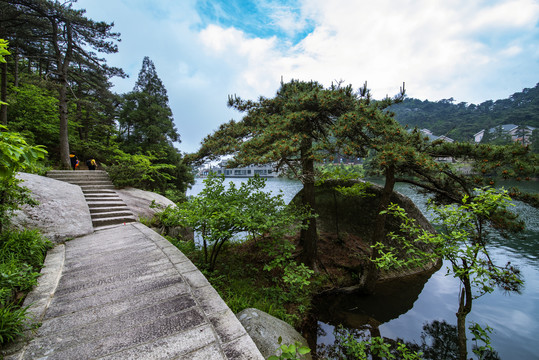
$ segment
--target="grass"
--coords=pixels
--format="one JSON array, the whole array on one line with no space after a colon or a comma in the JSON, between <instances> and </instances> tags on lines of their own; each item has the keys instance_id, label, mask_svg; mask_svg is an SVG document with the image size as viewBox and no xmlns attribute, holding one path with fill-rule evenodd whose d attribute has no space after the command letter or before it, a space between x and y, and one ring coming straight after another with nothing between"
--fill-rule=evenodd
<instances>
[{"instance_id":1,"label":"grass","mask_svg":"<svg viewBox=\"0 0 539 360\"><path fill-rule=\"evenodd\" d=\"M0 234L0 344L4 344L12 341L22 334L27 318L27 307L21 307L22 301L27 292L31 290L37 283L39 272L43 264L47 250L52 247L52 243L46 239L36 231L5 231Z\"/></svg>"}]
</instances>

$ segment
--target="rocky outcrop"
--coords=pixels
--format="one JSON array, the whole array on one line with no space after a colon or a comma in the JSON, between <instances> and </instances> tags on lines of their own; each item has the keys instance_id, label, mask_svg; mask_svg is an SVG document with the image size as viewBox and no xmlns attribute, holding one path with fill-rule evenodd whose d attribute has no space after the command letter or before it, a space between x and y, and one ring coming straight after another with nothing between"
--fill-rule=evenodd
<instances>
[{"instance_id":1,"label":"rocky outcrop","mask_svg":"<svg viewBox=\"0 0 539 360\"><path fill-rule=\"evenodd\" d=\"M342 292L356 292L362 290L362 285L358 284L358 278L365 275L370 251L370 245L374 229L374 225L378 210L379 201L382 191L382 187L371 183L366 191L367 196L343 196L334 187L339 186L352 186L353 181L344 182L330 181L316 187L315 193L316 197L317 228L319 233L318 254L324 268L333 275L331 290ZM395 191L392 195L390 201L399 205L426 231L435 232L434 228L412 201L406 196ZM394 270L382 273L379 279L381 281L429 272L438 267L441 263L435 262L419 268ZM401 221L388 215L386 219L386 232L399 232ZM407 256L401 244L386 238L385 245L400 250L399 257L403 258ZM292 201L299 204L302 194L301 190Z\"/></svg>"},{"instance_id":2,"label":"rocky outcrop","mask_svg":"<svg viewBox=\"0 0 539 360\"><path fill-rule=\"evenodd\" d=\"M15 216L12 220L12 226L17 229L38 229L53 242L59 243L68 239L86 235L92 233L94 229L88 205L80 186L46 177L33 174L19 173L17 177L24 181L21 186L27 187L31 192L31 197L40 203L36 207L25 206L20 210L15 212ZM152 218L155 212L160 210L149 208L153 200L164 207L175 204L165 197L155 193L132 188L115 190L137 218Z\"/></svg>"},{"instance_id":3,"label":"rocky outcrop","mask_svg":"<svg viewBox=\"0 0 539 360\"><path fill-rule=\"evenodd\" d=\"M253 308L249 308L235 314L264 357L265 358L276 354L276 351L279 347L278 338L282 337L282 343L287 345L299 342L304 346L308 346L305 338L294 329L291 325L260 310ZM309 353L302 356L301 359L309 360L313 357Z\"/></svg>"},{"instance_id":4,"label":"rocky outcrop","mask_svg":"<svg viewBox=\"0 0 539 360\"><path fill-rule=\"evenodd\" d=\"M160 211L160 208L149 208L153 201L155 201L156 205L163 208L170 205L175 205L174 202L163 196L155 193L134 188L125 188L123 189L116 189L116 191L119 196L126 204L130 210L134 213L137 218L151 219L157 211Z\"/></svg>"},{"instance_id":5,"label":"rocky outcrop","mask_svg":"<svg viewBox=\"0 0 539 360\"><path fill-rule=\"evenodd\" d=\"M24 173L20 173L16 176L24 182L20 185L28 188L31 192L32 198L38 201L39 205L32 207L25 205L22 210L16 211L12 222L12 226L18 229L39 229L42 234L54 242L58 243L70 238L74 238L92 233L93 229L90 213L81 189L79 186L37 175Z\"/></svg>"}]
</instances>

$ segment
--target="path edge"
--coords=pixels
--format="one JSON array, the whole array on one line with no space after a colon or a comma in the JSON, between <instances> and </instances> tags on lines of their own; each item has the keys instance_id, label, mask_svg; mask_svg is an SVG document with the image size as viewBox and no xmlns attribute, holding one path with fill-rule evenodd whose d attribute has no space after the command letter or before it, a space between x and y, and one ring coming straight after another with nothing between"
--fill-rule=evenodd
<instances>
[{"instance_id":1,"label":"path edge","mask_svg":"<svg viewBox=\"0 0 539 360\"><path fill-rule=\"evenodd\" d=\"M65 260L65 244L59 244L48 251L38 280L38 284L28 293L23 303L23 307L28 307L27 314L28 318L24 335L7 347L0 351L0 356L4 356L6 360L11 359L21 359L28 344L32 340L35 330L39 327L52 300L62 274Z\"/></svg>"}]
</instances>

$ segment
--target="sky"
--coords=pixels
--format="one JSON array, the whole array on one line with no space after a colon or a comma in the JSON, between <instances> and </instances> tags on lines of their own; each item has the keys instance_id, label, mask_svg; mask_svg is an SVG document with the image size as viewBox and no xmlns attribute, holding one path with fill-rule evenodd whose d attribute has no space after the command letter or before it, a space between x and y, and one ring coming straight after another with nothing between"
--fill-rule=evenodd
<instances>
[{"instance_id":1,"label":"sky","mask_svg":"<svg viewBox=\"0 0 539 360\"><path fill-rule=\"evenodd\" d=\"M487 100L503 99L526 88L533 88L539 81L539 0L257 0L78 0L73 7L86 10L86 16L97 21L114 22L114 31L121 33L118 53L105 55L108 65L120 67L130 76L126 79L112 79L114 93L126 93L133 89L145 55L152 59L169 95L169 102L181 140L177 146L184 154L197 151L203 138L231 119L241 120L242 114L227 107L228 96L235 94L245 99L274 96L282 80L315 80L328 87L332 82L343 81L357 89L367 82L375 99L396 95L404 82L408 97L434 101L452 98L456 101L477 104Z\"/></svg>"}]
</instances>

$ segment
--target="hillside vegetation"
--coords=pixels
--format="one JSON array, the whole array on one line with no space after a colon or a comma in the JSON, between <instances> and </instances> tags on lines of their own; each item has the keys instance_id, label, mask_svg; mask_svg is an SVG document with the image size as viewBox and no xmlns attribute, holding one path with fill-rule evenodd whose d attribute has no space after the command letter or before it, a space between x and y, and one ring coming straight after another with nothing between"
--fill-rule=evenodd
<instances>
[{"instance_id":1,"label":"hillside vegetation","mask_svg":"<svg viewBox=\"0 0 539 360\"><path fill-rule=\"evenodd\" d=\"M470 141L474 134L482 130L505 124L526 125L539 128L539 83L533 88L527 88L514 94L507 98L494 101L489 100L477 105L463 102L457 103L452 98L436 101L422 100L411 98L407 98L401 103L391 107L397 121L402 124L410 127L427 128L437 135L445 135L459 141Z\"/></svg>"}]
</instances>

